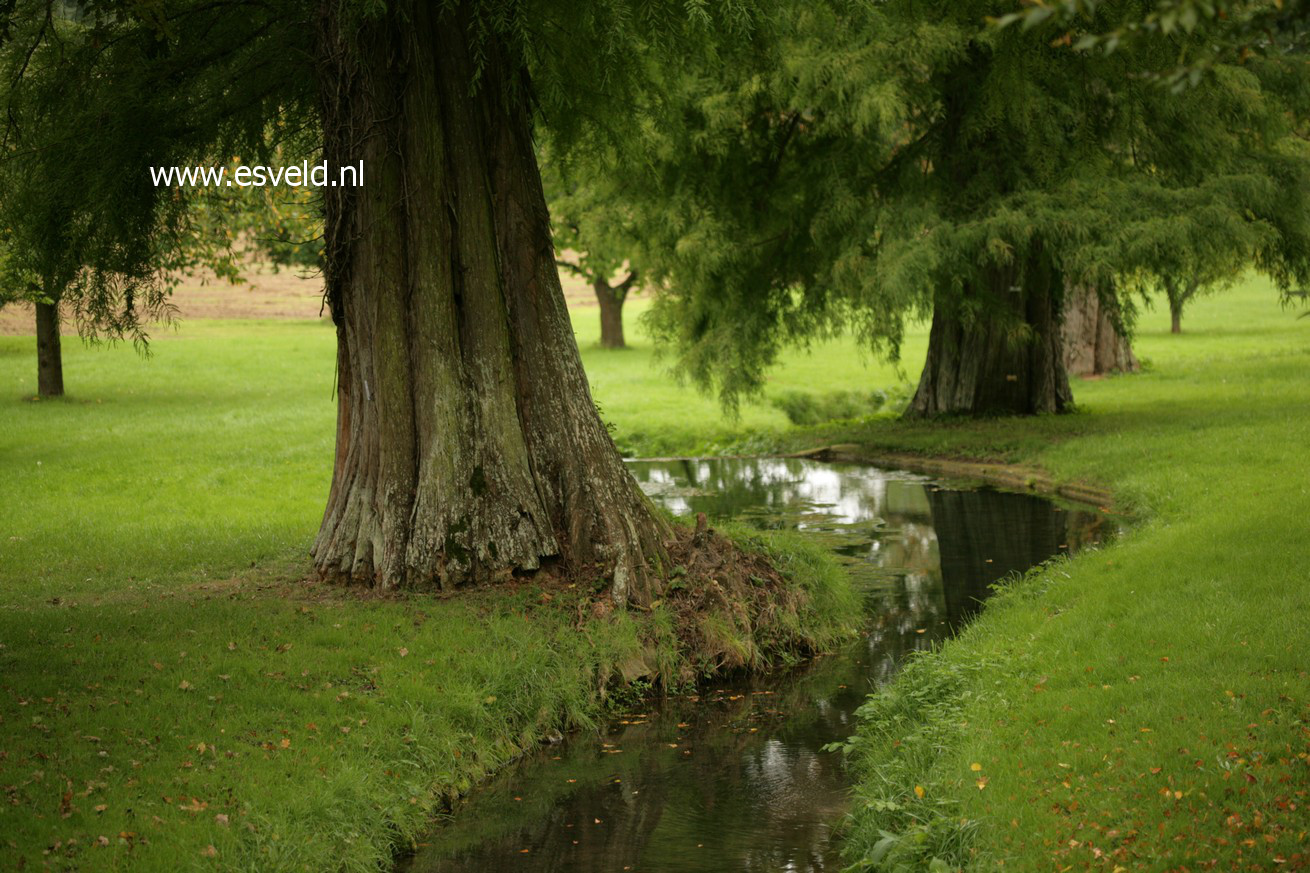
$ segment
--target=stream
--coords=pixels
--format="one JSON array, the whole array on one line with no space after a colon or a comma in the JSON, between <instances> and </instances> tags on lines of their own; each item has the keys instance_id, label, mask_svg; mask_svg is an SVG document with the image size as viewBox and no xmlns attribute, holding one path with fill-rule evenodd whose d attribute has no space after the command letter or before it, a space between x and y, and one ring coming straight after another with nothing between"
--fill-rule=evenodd
<instances>
[{"instance_id":1,"label":"stream","mask_svg":"<svg viewBox=\"0 0 1310 873\"><path fill-rule=\"evenodd\" d=\"M425 841L406 867L412 873L468 871L830 871L842 869L833 829L847 810L849 783L839 755L821 751L825 744L844 739L856 730L855 710L871 691L890 680L907 655L950 637L976 612L994 580L1113 536L1115 521L1100 513L1066 506L1042 498L854 464L832 464L795 458L630 461L630 469L647 495L678 514L706 512L710 519L731 519L763 529L794 529L829 548L852 574L865 597L868 632L838 651L796 669L704 686L697 695L665 698L615 718L596 733L577 734L526 757L471 793Z\"/></svg>"}]
</instances>

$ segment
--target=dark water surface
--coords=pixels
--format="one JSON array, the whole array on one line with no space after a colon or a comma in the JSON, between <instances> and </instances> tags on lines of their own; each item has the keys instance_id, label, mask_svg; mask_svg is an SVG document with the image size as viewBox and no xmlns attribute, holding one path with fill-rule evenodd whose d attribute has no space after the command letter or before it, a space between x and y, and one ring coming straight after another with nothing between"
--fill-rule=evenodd
<instances>
[{"instance_id":1,"label":"dark water surface","mask_svg":"<svg viewBox=\"0 0 1310 873\"><path fill-rule=\"evenodd\" d=\"M648 495L679 514L703 512L764 528L799 530L827 546L846 564L866 593L869 635L800 669L703 689L699 696L672 698L617 719L595 734L580 735L528 757L471 794L449 822L433 832L407 869L421 873L457 871L813 871L841 869L832 829L846 810L848 785L839 756L820 749L855 732L854 712L870 691L890 679L907 654L947 637L974 613L995 580L1109 535L1111 521L1096 513L1062 507L1037 497L952 485L905 473L795 459L632 461L630 468Z\"/></svg>"}]
</instances>

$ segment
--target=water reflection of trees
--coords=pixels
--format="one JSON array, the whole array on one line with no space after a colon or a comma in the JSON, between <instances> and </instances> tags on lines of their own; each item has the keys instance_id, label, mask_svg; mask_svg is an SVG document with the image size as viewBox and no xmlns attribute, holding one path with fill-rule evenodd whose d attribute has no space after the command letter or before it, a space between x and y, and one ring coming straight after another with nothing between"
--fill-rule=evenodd
<instances>
[{"instance_id":1,"label":"water reflection of trees","mask_svg":"<svg viewBox=\"0 0 1310 873\"><path fill-rule=\"evenodd\" d=\"M836 852L829 831L844 811L846 796L839 757L819 751L824 744L849 736L853 728L852 712L866 693L855 658L829 658L791 674L706 692L701 698L673 698L654 711L612 725L599 737L575 738L556 756L548 750L481 791L456 814L461 826L438 830L431 846L412 863L414 871L521 870L596 870L647 869L775 871L836 869Z\"/></svg>"},{"instance_id":2,"label":"water reflection of trees","mask_svg":"<svg viewBox=\"0 0 1310 873\"><path fill-rule=\"evenodd\" d=\"M683 515L702 511L715 518L736 518L746 513L769 527L805 527L804 516L813 511L830 524L851 524L879 519L888 486L901 483L884 475L870 475L868 468L824 464L801 459L718 459L663 462L633 462L628 466L643 488L671 511Z\"/></svg>"},{"instance_id":3,"label":"water reflection of trees","mask_svg":"<svg viewBox=\"0 0 1310 873\"><path fill-rule=\"evenodd\" d=\"M1100 536L1104 520L1093 513L1065 511L1036 496L980 490L970 491L932 489L928 494L939 545L939 556L948 622L956 628L973 615L989 592L991 584L1011 574L1020 573L1056 555L1069 554Z\"/></svg>"},{"instance_id":4,"label":"water reflection of trees","mask_svg":"<svg viewBox=\"0 0 1310 873\"><path fill-rule=\"evenodd\" d=\"M762 527L795 528L830 548L860 580L869 601L870 634L835 656L822 658L790 674L746 679L697 699L671 699L642 716L611 724L598 736L572 738L564 747L541 753L482 788L457 812L455 825L438 829L411 868L417 871L658 869L767 871L839 869L829 829L845 809L846 785L838 758L819 749L854 732L854 712L869 691L889 680L908 655L942 640L974 613L992 581L1100 538L1105 520L1094 514L1066 511L1027 495L945 489L911 477L886 477L875 471L796 460L728 460L633 464L633 472L650 495L675 511L734 517Z\"/></svg>"}]
</instances>

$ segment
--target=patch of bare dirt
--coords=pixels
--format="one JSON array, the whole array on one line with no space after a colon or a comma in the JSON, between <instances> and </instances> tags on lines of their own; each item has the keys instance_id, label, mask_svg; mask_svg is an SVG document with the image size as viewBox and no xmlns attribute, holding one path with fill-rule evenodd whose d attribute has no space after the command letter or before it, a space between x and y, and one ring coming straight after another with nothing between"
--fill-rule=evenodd
<instances>
[{"instance_id":1,"label":"patch of bare dirt","mask_svg":"<svg viewBox=\"0 0 1310 873\"><path fill-rule=\"evenodd\" d=\"M188 275L173 292L171 299L180 322L196 319L314 319L327 314L322 308L323 283L321 275L301 270L284 268L275 272L269 265L253 264L246 274L244 283L233 284L206 271ZM0 308L0 335L35 335L35 312L31 304L15 303ZM593 291L587 284L565 272L561 277L568 308L593 308L597 306ZM63 321L63 334L69 336L76 335L76 327L66 306Z\"/></svg>"}]
</instances>

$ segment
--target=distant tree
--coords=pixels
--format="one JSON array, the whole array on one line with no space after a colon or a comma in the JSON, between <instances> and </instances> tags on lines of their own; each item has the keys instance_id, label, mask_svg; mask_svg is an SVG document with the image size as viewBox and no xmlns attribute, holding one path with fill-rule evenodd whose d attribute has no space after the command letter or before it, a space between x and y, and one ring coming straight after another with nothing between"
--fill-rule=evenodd
<instances>
[{"instance_id":1,"label":"distant tree","mask_svg":"<svg viewBox=\"0 0 1310 873\"><path fill-rule=\"evenodd\" d=\"M39 278L24 269L20 259L15 257L12 242L7 240L0 244L0 308L7 304L22 301L33 305L36 317L38 397L47 398L62 396L64 392L58 299L49 297Z\"/></svg>"},{"instance_id":2,"label":"distant tree","mask_svg":"<svg viewBox=\"0 0 1310 873\"><path fill-rule=\"evenodd\" d=\"M146 352L151 325L173 321L175 310L168 299L183 272L203 264L228 279L238 275L233 252L204 220L202 198L156 197L147 173L146 155L118 165L114 156L131 155L130 142L144 148L188 124L149 99L163 99L157 85L137 80L129 88L154 89L153 95L113 93L114 84L88 73L91 57L106 59L135 51L150 54L163 44L107 47L104 41L125 36L115 26L128 24L133 14L119 18L110 5L10 3L0 24L0 103L4 108L0 155L0 227L4 227L5 293L10 299L30 302L35 308L39 396L59 396L64 390L60 334L64 315L70 316L84 342L130 340L139 351ZM117 103L119 115L107 111Z\"/></svg>"},{"instance_id":3,"label":"distant tree","mask_svg":"<svg viewBox=\"0 0 1310 873\"><path fill-rule=\"evenodd\" d=\"M105 252L95 224L79 223L70 210L62 214L49 203L37 208L13 193L22 186L12 185L9 196L0 200L0 220L12 228L0 247L0 303L22 301L31 304L35 312L39 398L63 396L64 384L61 335L65 313L71 316L79 336L88 343L131 341L140 353L147 352L151 324L172 324L176 314L169 297L184 273L205 266L227 281L241 281L238 256L221 231L207 222L202 208L181 217L168 231L156 237L148 266L125 272L112 266L113 249ZM59 240L64 252L56 259L42 257L42 246L50 239ZM43 243L35 244L28 234L43 234ZM13 165L0 165L0 176Z\"/></svg>"},{"instance_id":4,"label":"distant tree","mask_svg":"<svg viewBox=\"0 0 1310 873\"><path fill-rule=\"evenodd\" d=\"M1203 273L1199 271L1192 271L1181 274L1166 274L1159 277L1160 286L1164 290L1170 313L1171 333L1182 334L1182 316L1187 305L1196 299L1222 290L1234 284L1244 265L1236 265L1236 270L1225 275L1221 272Z\"/></svg>"},{"instance_id":5,"label":"distant tree","mask_svg":"<svg viewBox=\"0 0 1310 873\"><path fill-rule=\"evenodd\" d=\"M558 266L590 284L597 299L600 317L600 346L616 350L626 347L622 309L629 294L640 285L640 272L631 260L640 248L632 235L635 231L631 217L624 212L621 192L605 186L603 175L591 180L580 180L586 171L547 159L542 163L544 188L551 215Z\"/></svg>"},{"instance_id":6,"label":"distant tree","mask_svg":"<svg viewBox=\"0 0 1310 873\"><path fill-rule=\"evenodd\" d=\"M1197 296L1201 289L1199 281L1193 278L1181 282L1173 277L1167 277L1162 280L1169 306L1171 319L1171 333L1179 335L1182 331L1181 323L1183 311L1186 304Z\"/></svg>"}]
</instances>

